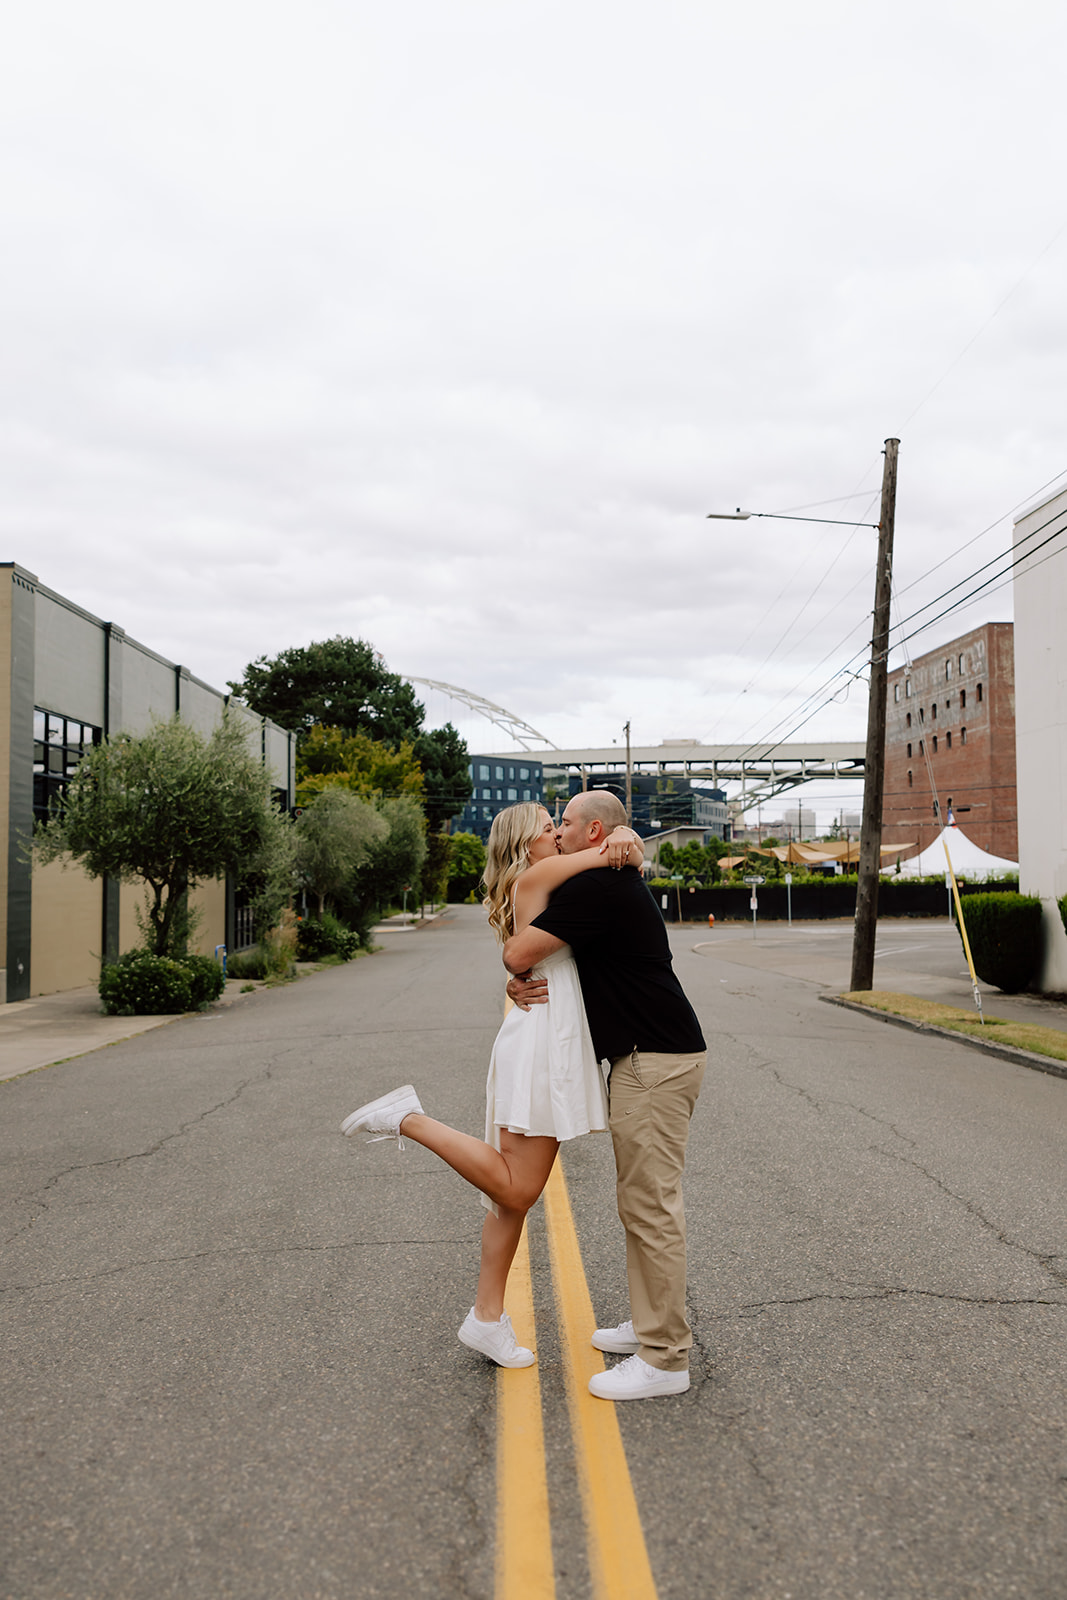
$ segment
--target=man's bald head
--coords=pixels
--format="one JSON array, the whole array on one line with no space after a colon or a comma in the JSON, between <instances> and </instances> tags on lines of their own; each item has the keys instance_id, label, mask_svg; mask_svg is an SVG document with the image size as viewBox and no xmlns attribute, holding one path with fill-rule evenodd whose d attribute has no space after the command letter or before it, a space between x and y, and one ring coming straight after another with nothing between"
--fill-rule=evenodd
<instances>
[{"instance_id":1,"label":"man's bald head","mask_svg":"<svg viewBox=\"0 0 1067 1600\"><path fill-rule=\"evenodd\" d=\"M615 827L627 825L625 808L617 796L606 790L590 790L574 796L566 807L557 836L557 842L563 853L571 853L601 842Z\"/></svg>"}]
</instances>

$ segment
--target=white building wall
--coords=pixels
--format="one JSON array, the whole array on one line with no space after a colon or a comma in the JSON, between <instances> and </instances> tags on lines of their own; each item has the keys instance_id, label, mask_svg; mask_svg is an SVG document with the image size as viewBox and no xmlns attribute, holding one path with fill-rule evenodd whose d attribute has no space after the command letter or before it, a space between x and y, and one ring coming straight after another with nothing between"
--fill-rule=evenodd
<instances>
[{"instance_id":1,"label":"white building wall","mask_svg":"<svg viewBox=\"0 0 1067 1600\"><path fill-rule=\"evenodd\" d=\"M1067 489L1028 510L1014 525L1015 558L1023 557L1014 576L1015 621L1016 741L1018 793L1020 892L1040 896L1044 903L1045 961L1038 987L1046 991L1067 992L1067 940L1056 902L1067 893Z\"/></svg>"}]
</instances>

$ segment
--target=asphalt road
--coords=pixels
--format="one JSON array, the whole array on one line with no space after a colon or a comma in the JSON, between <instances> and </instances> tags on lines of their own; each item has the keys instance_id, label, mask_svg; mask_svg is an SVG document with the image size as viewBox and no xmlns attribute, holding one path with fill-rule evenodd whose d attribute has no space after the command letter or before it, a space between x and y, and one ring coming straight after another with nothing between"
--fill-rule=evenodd
<instances>
[{"instance_id":1,"label":"asphalt road","mask_svg":"<svg viewBox=\"0 0 1067 1600\"><path fill-rule=\"evenodd\" d=\"M10 1600L115 1600L442 1595L484 1600L493 1594L495 1374L454 1338L471 1298L482 1212L476 1197L428 1152L341 1140L339 1118L369 1096L410 1079L433 1115L480 1130L489 1046L502 1012L501 967L479 911L466 907L415 933L393 936L381 954L0 1085L3 1395L0 1595ZM1066 1082L817 1003L821 979L739 961L740 952L684 928L673 935L679 972L705 1024L712 1059L693 1129L688 1179L695 1383L687 1396L617 1408L659 1596L725 1600L1063 1600L1067 1567L1067 1315ZM532 1216L531 1243L558 1596L591 1594L540 1206ZM627 1315L625 1277L608 1139L595 1135L566 1148L565 1168L593 1303L606 1322Z\"/></svg>"}]
</instances>

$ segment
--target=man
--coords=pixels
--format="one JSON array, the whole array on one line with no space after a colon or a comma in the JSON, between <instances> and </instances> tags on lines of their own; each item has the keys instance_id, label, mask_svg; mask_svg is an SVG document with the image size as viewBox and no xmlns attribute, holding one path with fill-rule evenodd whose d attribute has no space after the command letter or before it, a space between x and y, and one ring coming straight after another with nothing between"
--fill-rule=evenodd
<instances>
[{"instance_id":1,"label":"man","mask_svg":"<svg viewBox=\"0 0 1067 1600\"><path fill-rule=\"evenodd\" d=\"M593 1334L596 1348L629 1354L629 1359L589 1380L590 1392L605 1399L630 1400L684 1392L689 1387L688 1354L693 1339L685 1313L686 1247L682 1181L689 1124L705 1068L706 1048L696 1016L675 975L663 919L637 869L587 871L562 884L543 913L505 944L503 960L512 975L507 992L521 1006L547 1001L547 983L528 979L529 969L565 944L573 948L596 1056L609 1065L609 1122L616 1158L618 1210L625 1229L631 1321ZM566 854L600 844L613 827L626 823L624 807L611 792L593 790L574 797L565 810L556 837L559 850Z\"/></svg>"}]
</instances>

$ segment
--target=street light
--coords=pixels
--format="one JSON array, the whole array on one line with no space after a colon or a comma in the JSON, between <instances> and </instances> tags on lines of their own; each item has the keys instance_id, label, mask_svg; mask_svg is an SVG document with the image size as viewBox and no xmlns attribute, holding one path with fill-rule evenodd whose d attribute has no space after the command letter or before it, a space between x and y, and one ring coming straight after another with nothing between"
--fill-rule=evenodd
<instances>
[{"instance_id":1,"label":"street light","mask_svg":"<svg viewBox=\"0 0 1067 1600\"><path fill-rule=\"evenodd\" d=\"M792 520L841 526L879 528L880 524L870 524L838 519L818 519L788 514L754 513L737 508L734 513L706 513L706 519L731 520L747 520L754 517L778 520Z\"/></svg>"}]
</instances>

